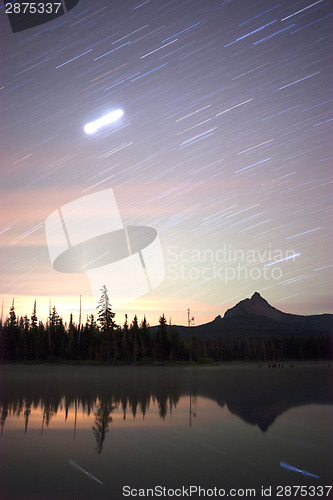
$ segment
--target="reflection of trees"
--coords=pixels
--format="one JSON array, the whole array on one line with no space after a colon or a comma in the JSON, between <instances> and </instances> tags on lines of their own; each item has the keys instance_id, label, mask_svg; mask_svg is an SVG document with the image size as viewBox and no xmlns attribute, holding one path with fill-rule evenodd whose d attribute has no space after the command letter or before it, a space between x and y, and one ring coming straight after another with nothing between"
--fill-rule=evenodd
<instances>
[{"instance_id":1,"label":"reflection of trees","mask_svg":"<svg viewBox=\"0 0 333 500\"><path fill-rule=\"evenodd\" d=\"M109 424L112 420L111 414L118 406L111 403L113 402L102 401L97 405L97 409L95 413L95 426L93 426L93 431L96 439L97 445L97 449L99 455L102 450L105 437L106 433L108 432L108 428Z\"/></svg>"},{"instance_id":2,"label":"reflection of trees","mask_svg":"<svg viewBox=\"0 0 333 500\"><path fill-rule=\"evenodd\" d=\"M197 400L196 396L192 396L192 392L190 395L190 399L189 416L189 427L193 426L192 425L192 417L196 418L196 412ZM192 400L193 402L193 408L192 405Z\"/></svg>"},{"instance_id":3,"label":"reflection of trees","mask_svg":"<svg viewBox=\"0 0 333 500\"><path fill-rule=\"evenodd\" d=\"M122 414L124 419L130 415L135 418L140 415L144 418L151 405L156 403L160 415L163 419L177 404L181 395L181 388L183 384L180 377L174 377L173 371L153 368L146 369L142 367L138 369L124 368L120 367L114 369L94 367L60 367L41 366L37 367L28 367L18 370L13 367L1 370L0 377L0 423L3 430L7 419L14 415L23 419L26 433L28 432L29 422L32 411L41 408L41 433L50 425L54 416L60 411L64 411L65 422L72 415L71 408L74 413L74 440L78 415L94 416L93 434L96 440L98 453L101 453L109 426L112 421L112 414L117 408Z\"/></svg>"},{"instance_id":4,"label":"reflection of trees","mask_svg":"<svg viewBox=\"0 0 333 500\"><path fill-rule=\"evenodd\" d=\"M46 425L48 427L52 417L57 413L58 408L53 408L51 404L50 403L46 403L44 406L43 415L42 425L42 429L41 431L43 434L44 425Z\"/></svg>"},{"instance_id":5,"label":"reflection of trees","mask_svg":"<svg viewBox=\"0 0 333 500\"><path fill-rule=\"evenodd\" d=\"M111 415L117 408L125 420L130 413L134 419L140 414L144 418L152 404L157 408L160 418L164 419L176 407L181 396L192 395L189 402L190 426L195 415L195 397L200 395L215 401L222 407L226 404L231 412L241 417L245 422L258 426L264 433L278 416L293 407L309 404L332 404L333 400L331 389L331 371L329 367L269 369L267 366L261 369L253 368L229 368L222 370L214 368L192 369L184 368L80 367L54 367L50 366L28 367L0 367L0 425L2 434L7 418L13 416L22 417L27 433L29 420L32 411L40 408L42 412L42 429L50 424L53 416L64 409L66 421L70 413L69 409L73 408L75 413L74 432L75 437L76 414L80 413L89 416L94 414L95 420L93 430L96 439L98 453L102 450L107 430L112 419Z\"/></svg>"},{"instance_id":6,"label":"reflection of trees","mask_svg":"<svg viewBox=\"0 0 333 500\"><path fill-rule=\"evenodd\" d=\"M31 412L31 406L27 404L24 412L25 422L25 435L27 432L29 419Z\"/></svg>"},{"instance_id":7,"label":"reflection of trees","mask_svg":"<svg viewBox=\"0 0 333 500\"><path fill-rule=\"evenodd\" d=\"M3 431L5 423L9 413L9 406L5 404L1 408L0 422L1 428L1 436L3 435Z\"/></svg>"}]
</instances>

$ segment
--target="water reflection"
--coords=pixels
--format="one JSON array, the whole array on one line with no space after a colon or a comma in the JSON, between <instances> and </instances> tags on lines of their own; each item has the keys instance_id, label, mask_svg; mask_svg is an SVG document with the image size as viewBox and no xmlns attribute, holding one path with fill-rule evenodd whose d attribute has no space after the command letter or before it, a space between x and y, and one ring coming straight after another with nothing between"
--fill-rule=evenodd
<instances>
[{"instance_id":1,"label":"water reflection","mask_svg":"<svg viewBox=\"0 0 333 500\"><path fill-rule=\"evenodd\" d=\"M262 488L301 484L307 486L330 484L332 466L330 444L333 401L330 384L331 368L327 366L280 368L234 366L202 368L124 367L12 366L0 366L0 402L1 420L0 457L0 497L8 499L55 500L122 498L125 485L135 488L151 488L159 485L172 488L195 485L210 488L256 488L258 496Z\"/></svg>"},{"instance_id":2,"label":"water reflection","mask_svg":"<svg viewBox=\"0 0 333 500\"><path fill-rule=\"evenodd\" d=\"M97 406L95 414L95 424L93 427L94 434L97 444L96 448L99 454L101 453L106 434L108 430L109 423L112 422L112 418L111 414L118 406L111 403L101 401Z\"/></svg>"},{"instance_id":3,"label":"water reflection","mask_svg":"<svg viewBox=\"0 0 333 500\"><path fill-rule=\"evenodd\" d=\"M172 416L172 410L176 408L181 397L189 396L188 425L191 426L196 414L196 398L200 396L213 400L222 408L226 406L230 412L249 424L258 426L265 433L277 418L291 408L304 405L319 404L333 404L332 392L330 383L331 369L327 366L305 367L300 366L293 368L289 367L273 369L253 367L201 368L121 367L4 366L0 368L1 379L0 388L1 434L5 431L7 419L18 416L27 434L32 411L41 409L41 434L51 423L53 418L63 411L66 422L70 411L74 413L73 438L75 435L78 419L85 416L93 418L92 431L96 441L96 450L99 455L102 451L104 443L115 412L125 421L129 413L135 418L138 414L143 418L151 411L157 408L160 419L164 420L168 413Z\"/></svg>"}]
</instances>

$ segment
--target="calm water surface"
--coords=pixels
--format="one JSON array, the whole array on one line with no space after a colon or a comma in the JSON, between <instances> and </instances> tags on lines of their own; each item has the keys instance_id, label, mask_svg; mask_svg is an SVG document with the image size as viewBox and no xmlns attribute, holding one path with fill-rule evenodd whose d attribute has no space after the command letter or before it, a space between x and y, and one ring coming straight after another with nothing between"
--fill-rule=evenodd
<instances>
[{"instance_id":1,"label":"calm water surface","mask_svg":"<svg viewBox=\"0 0 333 500\"><path fill-rule=\"evenodd\" d=\"M193 485L208 489L215 488L256 489L256 498L262 498L261 487L273 487L272 499L277 485L332 485L332 423L333 419L332 370L327 364L297 365L293 368L288 365L278 368L238 365L202 368L150 367L0 366L0 396L1 426L0 453L0 498L4 500L21 499L123 499L123 486L140 489L158 486L174 489ZM244 497L241 490L237 498Z\"/></svg>"}]
</instances>

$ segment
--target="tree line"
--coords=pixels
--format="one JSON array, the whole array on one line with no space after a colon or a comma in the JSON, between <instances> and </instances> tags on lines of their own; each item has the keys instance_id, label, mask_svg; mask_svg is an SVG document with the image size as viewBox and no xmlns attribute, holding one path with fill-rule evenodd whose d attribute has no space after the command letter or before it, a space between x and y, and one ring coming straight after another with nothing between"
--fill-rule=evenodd
<instances>
[{"instance_id":1,"label":"tree line","mask_svg":"<svg viewBox=\"0 0 333 500\"><path fill-rule=\"evenodd\" d=\"M74 323L72 313L68 323L64 322L54 305L46 322L39 321L37 315L36 300L31 316L17 317L13 300L7 319L0 323L0 360L4 362L26 362L30 361L41 362L85 361L119 364L186 361L215 362L237 360L276 360L293 359L297 360L316 359L332 359L332 341L329 335L317 336L287 336L258 338L252 337L221 337L213 340L199 339L193 334L186 339L181 339L176 327L168 323L164 313L159 317L158 327L151 328L145 316L139 324L136 314L130 324L126 314L124 325L118 325L111 307L106 287L101 288L101 297L97 307L97 317L92 314L88 315L85 324Z\"/></svg>"}]
</instances>

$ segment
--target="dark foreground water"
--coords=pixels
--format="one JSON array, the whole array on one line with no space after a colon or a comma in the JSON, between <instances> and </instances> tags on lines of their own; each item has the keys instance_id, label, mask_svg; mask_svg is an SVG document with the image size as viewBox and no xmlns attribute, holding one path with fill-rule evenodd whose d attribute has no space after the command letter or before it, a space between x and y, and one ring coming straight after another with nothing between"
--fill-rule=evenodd
<instances>
[{"instance_id":1,"label":"dark foreground water","mask_svg":"<svg viewBox=\"0 0 333 500\"><path fill-rule=\"evenodd\" d=\"M333 411L332 380L333 368L325 364L288 366L278 368L238 365L205 368L144 367L0 366L0 400L1 422L0 457L0 498L4 500L101 499L146 498L216 498L222 497L247 498L327 498L332 480L332 433Z\"/></svg>"}]
</instances>

